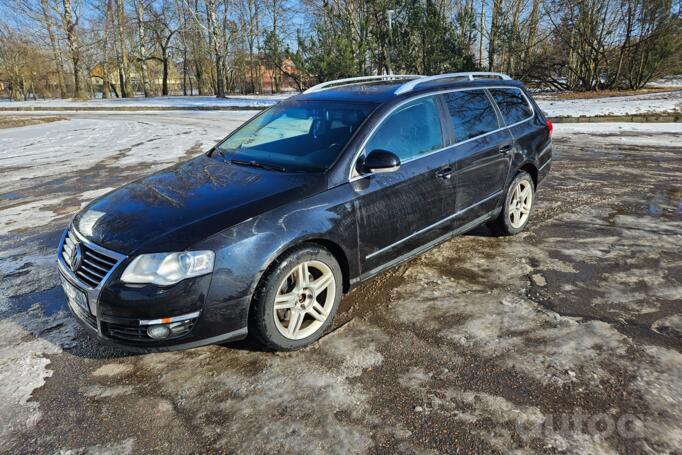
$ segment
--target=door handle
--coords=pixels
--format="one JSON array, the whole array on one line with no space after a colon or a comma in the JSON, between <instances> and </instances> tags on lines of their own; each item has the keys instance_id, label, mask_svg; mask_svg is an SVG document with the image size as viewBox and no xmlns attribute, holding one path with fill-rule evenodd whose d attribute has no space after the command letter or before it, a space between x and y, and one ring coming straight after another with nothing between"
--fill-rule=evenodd
<instances>
[{"instance_id":1,"label":"door handle","mask_svg":"<svg viewBox=\"0 0 682 455\"><path fill-rule=\"evenodd\" d=\"M502 146L499 148L499 152L505 155L509 154L511 152L512 148L513 147L509 144Z\"/></svg>"},{"instance_id":2,"label":"door handle","mask_svg":"<svg viewBox=\"0 0 682 455\"><path fill-rule=\"evenodd\" d=\"M450 167L446 167L441 169L436 172L436 176L441 179L448 180L452 177L453 171L454 170Z\"/></svg>"}]
</instances>

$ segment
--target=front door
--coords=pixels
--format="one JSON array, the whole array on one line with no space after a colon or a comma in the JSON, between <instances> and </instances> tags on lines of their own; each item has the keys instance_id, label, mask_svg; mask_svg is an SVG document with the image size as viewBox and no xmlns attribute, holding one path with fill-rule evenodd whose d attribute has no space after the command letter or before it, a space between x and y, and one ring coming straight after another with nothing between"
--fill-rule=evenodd
<instances>
[{"instance_id":1,"label":"front door","mask_svg":"<svg viewBox=\"0 0 682 455\"><path fill-rule=\"evenodd\" d=\"M385 264L397 259L438 235L438 222L446 217L455 199L454 184L454 172L449 155L443 148L445 143L441 120L439 100L434 95L417 99L399 107L383 121L365 145L363 153L379 149L395 153L401 160L401 168L395 172L357 176L351 184L358 195L355 201L359 232L359 255L363 275L370 274Z\"/></svg>"}]
</instances>

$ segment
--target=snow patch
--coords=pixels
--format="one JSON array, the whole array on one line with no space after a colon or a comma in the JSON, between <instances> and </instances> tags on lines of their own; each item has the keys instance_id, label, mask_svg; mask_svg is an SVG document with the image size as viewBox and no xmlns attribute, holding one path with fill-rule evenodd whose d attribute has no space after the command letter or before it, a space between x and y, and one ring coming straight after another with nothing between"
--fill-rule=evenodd
<instances>
[{"instance_id":1,"label":"snow patch","mask_svg":"<svg viewBox=\"0 0 682 455\"><path fill-rule=\"evenodd\" d=\"M73 346L78 331L75 320L66 313L60 312L49 318L44 318L40 306L34 305L30 310L0 321L0 403L0 440L7 440L15 433L30 431L41 418L39 403L30 400L33 391L45 384L45 379L51 376L53 372L47 368L51 361L46 356L61 353L64 348Z\"/></svg>"},{"instance_id":2,"label":"snow patch","mask_svg":"<svg viewBox=\"0 0 682 455\"><path fill-rule=\"evenodd\" d=\"M95 370L92 374L93 376L98 377L123 376L130 373L134 370L133 366L129 364L117 363L107 364L103 365Z\"/></svg>"},{"instance_id":3,"label":"snow patch","mask_svg":"<svg viewBox=\"0 0 682 455\"><path fill-rule=\"evenodd\" d=\"M604 116L609 115L629 115L651 113L659 113L680 112L682 105L682 91L672 91L674 92L654 93L628 96L579 99L559 99L551 95L538 95L534 97L541 109L550 117Z\"/></svg>"},{"instance_id":4,"label":"snow patch","mask_svg":"<svg viewBox=\"0 0 682 455\"><path fill-rule=\"evenodd\" d=\"M135 442L135 438L129 438L118 443L108 444L103 444L87 447L75 449L61 450L56 455L129 455L133 453Z\"/></svg>"}]
</instances>

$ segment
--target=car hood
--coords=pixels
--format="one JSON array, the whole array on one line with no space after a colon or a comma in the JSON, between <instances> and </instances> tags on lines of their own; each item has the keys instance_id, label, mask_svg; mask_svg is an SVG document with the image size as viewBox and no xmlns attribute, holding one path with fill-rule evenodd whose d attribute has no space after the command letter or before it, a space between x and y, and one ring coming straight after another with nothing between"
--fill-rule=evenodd
<instances>
[{"instance_id":1,"label":"car hood","mask_svg":"<svg viewBox=\"0 0 682 455\"><path fill-rule=\"evenodd\" d=\"M93 201L74 218L74 225L81 234L94 243L123 254L174 251L180 251L211 235L245 220L295 199L300 199L323 189L325 178L321 175L294 173L284 173L231 164L203 155L189 161L176 165L124 186Z\"/></svg>"}]
</instances>

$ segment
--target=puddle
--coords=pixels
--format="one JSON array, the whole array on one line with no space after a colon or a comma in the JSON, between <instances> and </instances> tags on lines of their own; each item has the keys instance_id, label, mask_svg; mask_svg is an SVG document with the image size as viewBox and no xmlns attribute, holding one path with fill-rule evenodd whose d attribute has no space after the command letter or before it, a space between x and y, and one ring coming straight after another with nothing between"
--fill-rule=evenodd
<instances>
[{"instance_id":1,"label":"puddle","mask_svg":"<svg viewBox=\"0 0 682 455\"><path fill-rule=\"evenodd\" d=\"M654 197L649 200L647 211L649 215L657 216L674 214L677 216L682 216L682 189L667 189L669 190L657 192Z\"/></svg>"},{"instance_id":2,"label":"puddle","mask_svg":"<svg viewBox=\"0 0 682 455\"><path fill-rule=\"evenodd\" d=\"M8 306L5 310L0 310L0 317L7 317L27 310L36 304L41 308L43 314L48 317L53 315L61 311L68 311L66 298L60 285L47 290L35 292L18 296L10 297Z\"/></svg>"},{"instance_id":3,"label":"puddle","mask_svg":"<svg viewBox=\"0 0 682 455\"><path fill-rule=\"evenodd\" d=\"M0 200L17 200L23 198L24 196L22 193L18 192L9 192L1 194L0 195Z\"/></svg>"}]
</instances>

